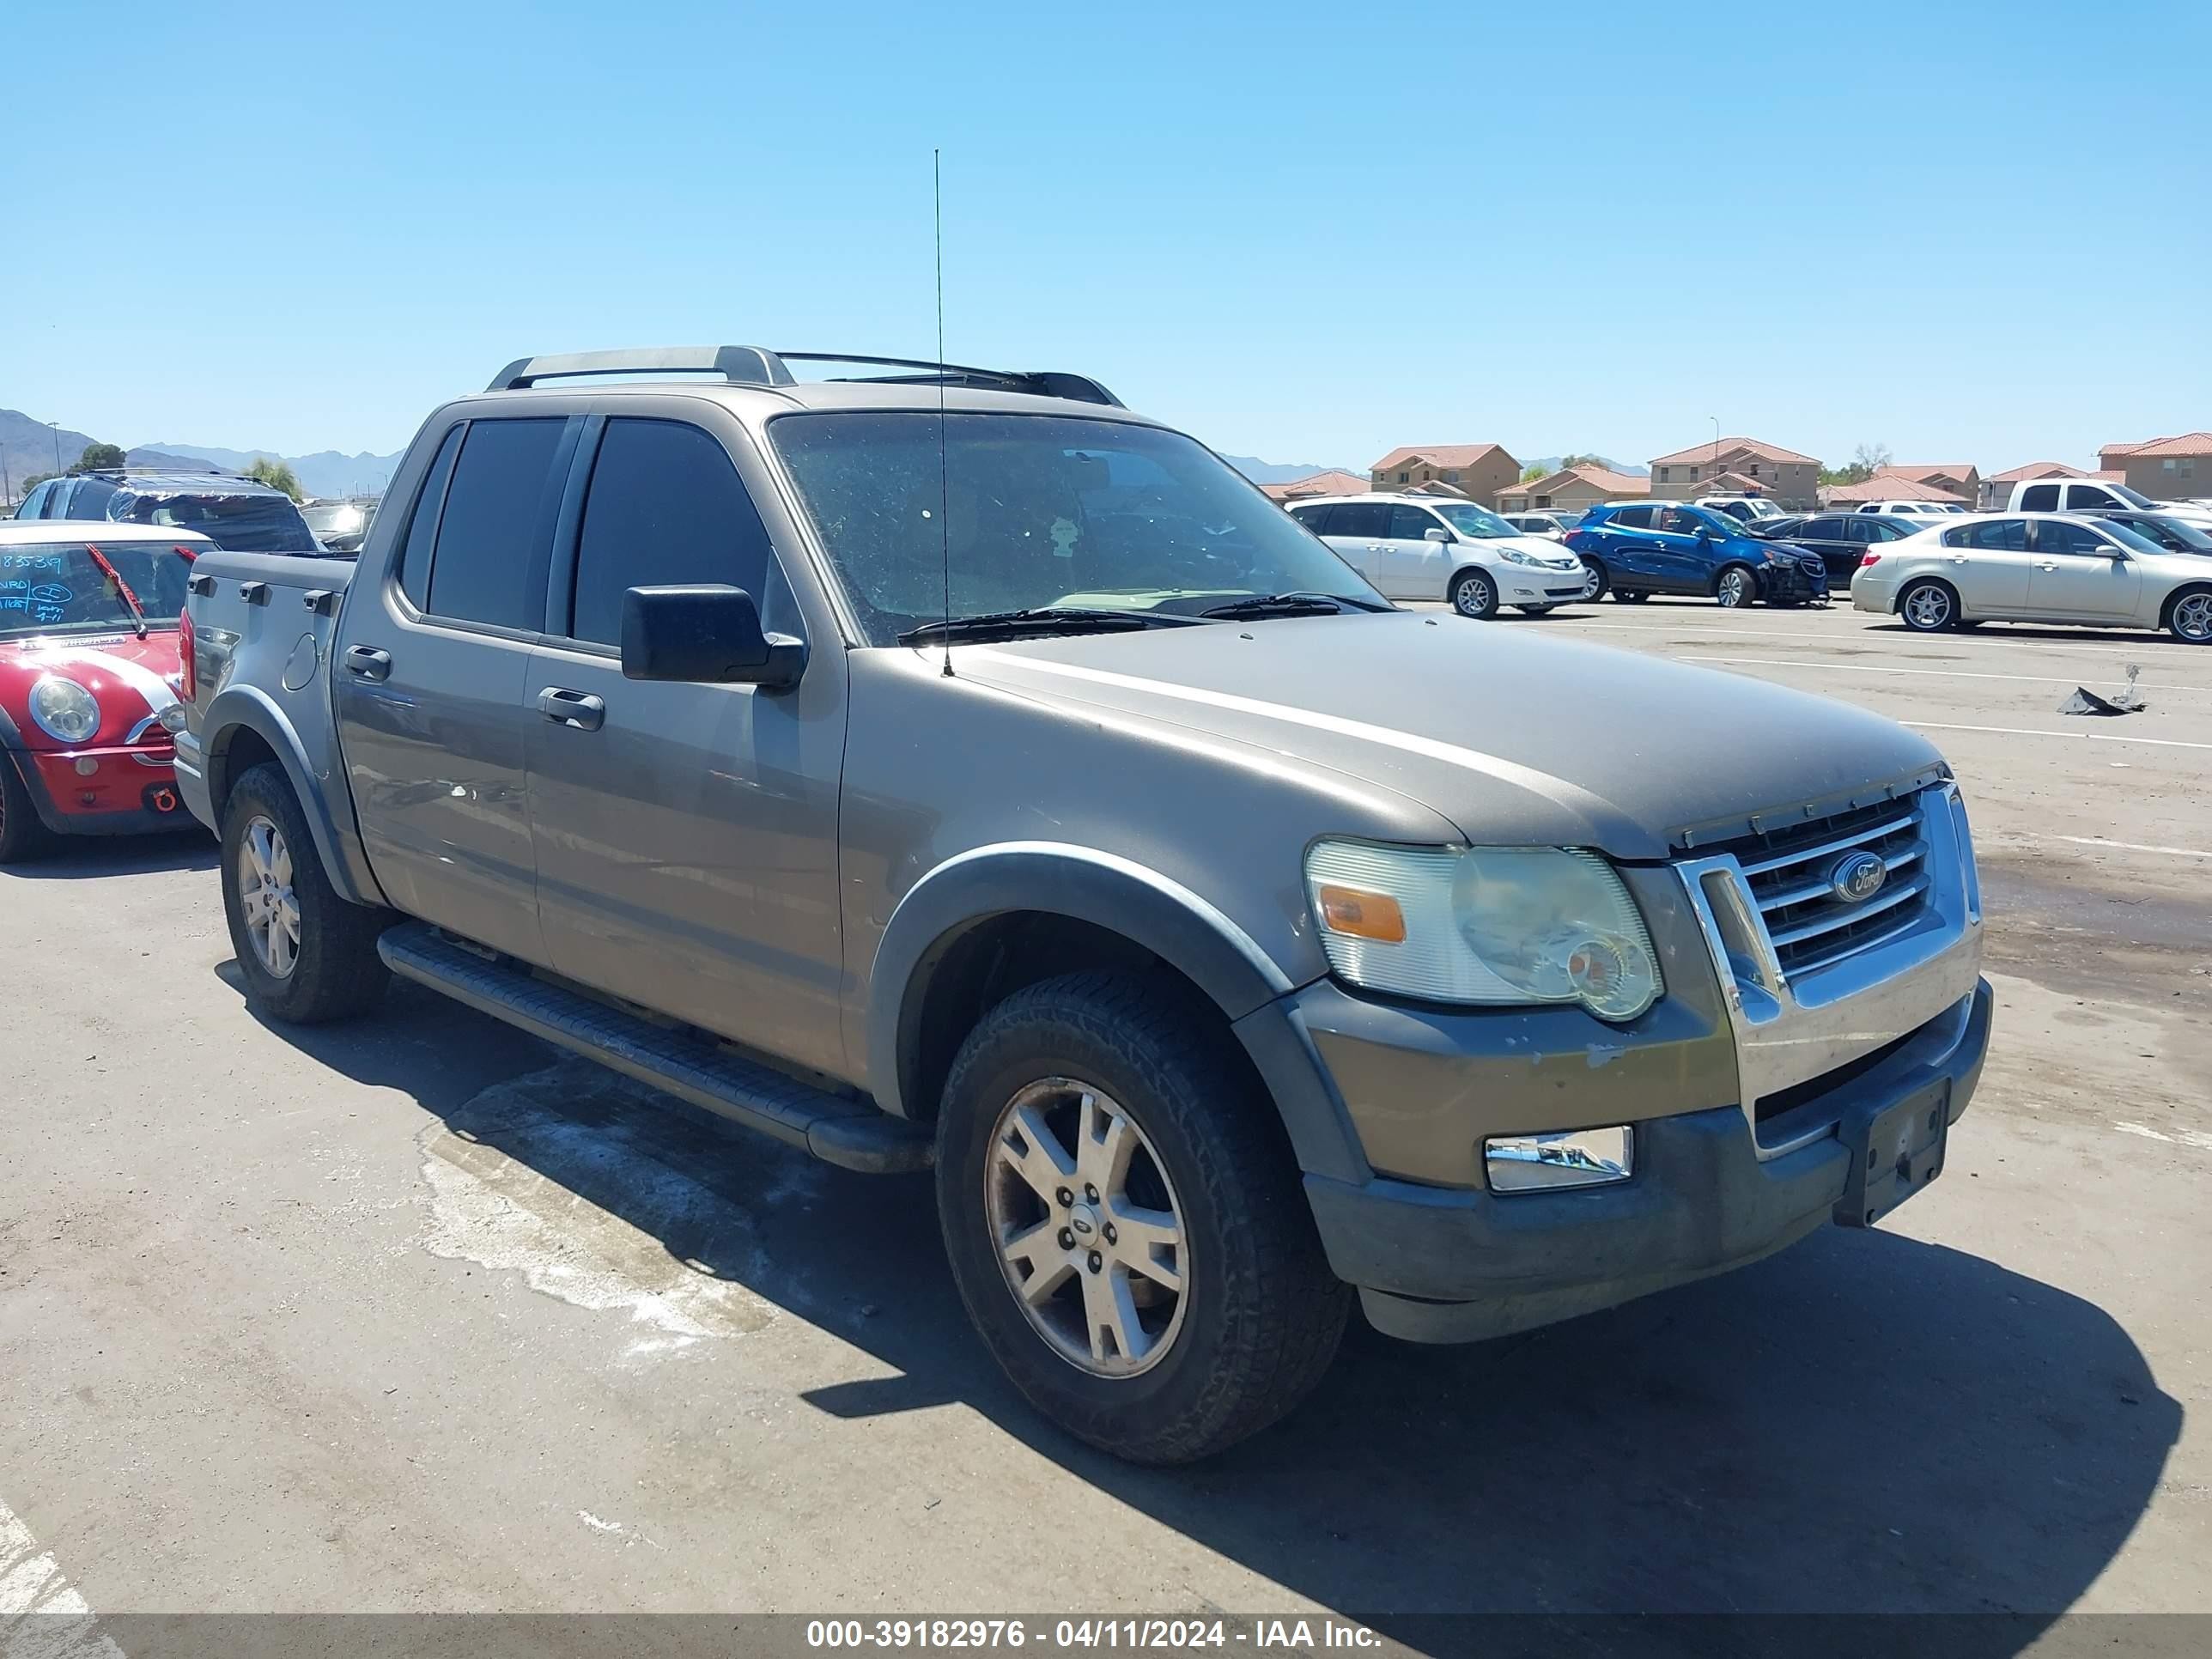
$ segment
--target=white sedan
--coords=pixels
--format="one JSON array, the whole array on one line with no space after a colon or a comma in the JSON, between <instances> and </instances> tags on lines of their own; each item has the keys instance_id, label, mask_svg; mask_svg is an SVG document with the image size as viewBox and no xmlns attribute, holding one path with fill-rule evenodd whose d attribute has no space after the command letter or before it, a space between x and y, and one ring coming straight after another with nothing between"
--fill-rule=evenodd
<instances>
[{"instance_id":1,"label":"white sedan","mask_svg":"<svg viewBox=\"0 0 2212 1659\"><path fill-rule=\"evenodd\" d=\"M1519 532L1498 514L1470 501L1428 495L1377 493L1298 501L1289 511L1387 597L1395 599L1445 600L1462 616L1487 620L1504 605L1539 616L1559 605L1595 597L1600 583L1577 556L1544 538Z\"/></svg>"},{"instance_id":2,"label":"white sedan","mask_svg":"<svg viewBox=\"0 0 2212 1659\"><path fill-rule=\"evenodd\" d=\"M2123 525L2083 517L2040 513L1957 516L1868 553L1850 587L1855 610L1900 617L1908 629L1925 633L2001 620L2169 630L2185 642L2212 645L2212 556L2167 551Z\"/></svg>"}]
</instances>

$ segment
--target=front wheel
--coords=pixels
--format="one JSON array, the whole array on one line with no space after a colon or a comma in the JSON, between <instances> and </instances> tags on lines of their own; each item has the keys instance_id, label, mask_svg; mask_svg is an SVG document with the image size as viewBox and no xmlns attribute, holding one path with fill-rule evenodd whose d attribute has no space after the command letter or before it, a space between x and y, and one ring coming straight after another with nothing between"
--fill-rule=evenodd
<instances>
[{"instance_id":1,"label":"front wheel","mask_svg":"<svg viewBox=\"0 0 2212 1659\"><path fill-rule=\"evenodd\" d=\"M1645 591L1613 588L1613 596L1616 603L1629 604L1640 604L1648 600L1650 595Z\"/></svg>"},{"instance_id":2,"label":"front wheel","mask_svg":"<svg viewBox=\"0 0 2212 1659\"><path fill-rule=\"evenodd\" d=\"M1157 983L1113 974L1081 974L1046 981L1017 993L988 1012L963 1043L945 1086L939 1126L936 1182L940 1224L955 1279L971 1321L1009 1379L1037 1410L1078 1437L1133 1462L1167 1465L1206 1457L1267 1426L1293 1409L1324 1374L1346 1322L1351 1292L1330 1273L1273 1105L1229 1050L1229 1041Z\"/></svg>"},{"instance_id":3,"label":"front wheel","mask_svg":"<svg viewBox=\"0 0 2212 1659\"><path fill-rule=\"evenodd\" d=\"M1595 560L1585 558L1583 562L1585 575L1579 599L1582 602L1593 603L1601 599L1608 588L1608 577L1604 567Z\"/></svg>"},{"instance_id":4,"label":"front wheel","mask_svg":"<svg viewBox=\"0 0 2212 1659\"><path fill-rule=\"evenodd\" d=\"M234 951L249 1000L277 1019L297 1024L321 1023L363 1012L381 995L389 977L375 945L390 914L352 904L338 895L322 865L302 810L281 766L266 762L248 770L233 787L224 805L221 866L224 906Z\"/></svg>"},{"instance_id":5,"label":"front wheel","mask_svg":"<svg viewBox=\"0 0 2212 1659\"><path fill-rule=\"evenodd\" d=\"M2168 612L2167 625L2176 638L2185 642L2199 645L2212 644L2212 589L2199 589L2185 592L2174 600Z\"/></svg>"},{"instance_id":6,"label":"front wheel","mask_svg":"<svg viewBox=\"0 0 2212 1659\"><path fill-rule=\"evenodd\" d=\"M1477 569L1462 571L1453 578L1449 596L1452 607L1458 614L1474 619L1486 620L1495 617L1498 604L1496 586L1485 572Z\"/></svg>"},{"instance_id":7,"label":"front wheel","mask_svg":"<svg viewBox=\"0 0 2212 1659\"><path fill-rule=\"evenodd\" d=\"M1757 595L1756 578L1749 568L1741 566L1730 566L1721 573L1716 583L1716 599L1723 608L1746 608L1753 604Z\"/></svg>"},{"instance_id":8,"label":"front wheel","mask_svg":"<svg viewBox=\"0 0 2212 1659\"><path fill-rule=\"evenodd\" d=\"M1934 580L1920 580L1907 586L1899 598L1898 611L1908 629L1921 632L1937 632L1953 626L1957 618L1958 606L1955 594L1947 584Z\"/></svg>"}]
</instances>

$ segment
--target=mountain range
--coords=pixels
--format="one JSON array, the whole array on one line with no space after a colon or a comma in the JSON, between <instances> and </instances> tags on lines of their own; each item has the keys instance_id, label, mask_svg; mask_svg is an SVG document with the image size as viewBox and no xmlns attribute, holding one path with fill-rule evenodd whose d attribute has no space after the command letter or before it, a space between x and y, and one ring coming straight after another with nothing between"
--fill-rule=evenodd
<instances>
[{"instance_id":1,"label":"mountain range","mask_svg":"<svg viewBox=\"0 0 2212 1659\"><path fill-rule=\"evenodd\" d=\"M245 450L162 441L126 448L127 465L181 471L242 472L255 459L264 458L289 464L309 496L335 496L380 490L400 459L399 454L344 454L332 450L291 457L271 450ZM73 429L56 428L18 410L0 409L0 469L4 469L4 489L0 489L0 500L12 501L21 493L22 481L29 477L53 473L75 464L95 436Z\"/></svg>"}]
</instances>

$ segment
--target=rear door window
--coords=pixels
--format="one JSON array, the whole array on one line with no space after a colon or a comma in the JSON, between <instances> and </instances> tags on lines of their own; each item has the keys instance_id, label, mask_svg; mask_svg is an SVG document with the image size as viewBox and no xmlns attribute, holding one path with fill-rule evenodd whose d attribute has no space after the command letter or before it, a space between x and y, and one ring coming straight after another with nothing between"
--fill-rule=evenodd
<instances>
[{"instance_id":1,"label":"rear door window","mask_svg":"<svg viewBox=\"0 0 2212 1659\"><path fill-rule=\"evenodd\" d=\"M1330 510L1328 506L1307 506L1291 509L1291 516L1309 529L1319 534Z\"/></svg>"},{"instance_id":2,"label":"rear door window","mask_svg":"<svg viewBox=\"0 0 2212 1659\"><path fill-rule=\"evenodd\" d=\"M1380 540L1387 535L1390 520L1390 507L1387 503L1340 503L1332 510L1326 533L1333 537Z\"/></svg>"},{"instance_id":3,"label":"rear door window","mask_svg":"<svg viewBox=\"0 0 2212 1659\"><path fill-rule=\"evenodd\" d=\"M705 583L726 584L744 589L766 613L771 556L763 523L721 444L704 430L677 421L610 419L592 471L578 548L570 635L580 641L618 644L623 596L630 586Z\"/></svg>"},{"instance_id":4,"label":"rear door window","mask_svg":"<svg viewBox=\"0 0 2212 1659\"><path fill-rule=\"evenodd\" d=\"M542 628L550 520L558 492L551 467L565 422L561 419L475 420L466 428L446 497L431 562L427 611L435 616L534 632Z\"/></svg>"},{"instance_id":5,"label":"rear door window","mask_svg":"<svg viewBox=\"0 0 2212 1659\"><path fill-rule=\"evenodd\" d=\"M1626 529L1648 529L1651 527L1656 509L1648 506L1634 506L1620 509L1611 514L1607 522L1607 527L1616 526Z\"/></svg>"},{"instance_id":6,"label":"rear door window","mask_svg":"<svg viewBox=\"0 0 2212 1659\"><path fill-rule=\"evenodd\" d=\"M2069 510L2119 507L2126 505L2108 490L2098 486L2075 483L2067 487L2067 506Z\"/></svg>"},{"instance_id":7,"label":"rear door window","mask_svg":"<svg viewBox=\"0 0 2212 1659\"><path fill-rule=\"evenodd\" d=\"M2027 545L2027 521L2020 519L2008 519L1987 522L1966 527L1963 544L1986 550L2025 551ZM1945 540L1950 543L1952 532L1947 532Z\"/></svg>"},{"instance_id":8,"label":"rear door window","mask_svg":"<svg viewBox=\"0 0 2212 1659\"><path fill-rule=\"evenodd\" d=\"M2032 485L2022 492L2019 505L2021 511L2054 511L2057 509L2059 500L2059 486L2054 483Z\"/></svg>"}]
</instances>

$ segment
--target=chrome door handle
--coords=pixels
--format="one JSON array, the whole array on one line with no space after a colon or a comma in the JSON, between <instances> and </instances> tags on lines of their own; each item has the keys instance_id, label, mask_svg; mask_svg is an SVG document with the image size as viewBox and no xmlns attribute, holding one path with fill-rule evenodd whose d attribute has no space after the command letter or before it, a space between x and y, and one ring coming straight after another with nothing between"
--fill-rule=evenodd
<instances>
[{"instance_id":1,"label":"chrome door handle","mask_svg":"<svg viewBox=\"0 0 2212 1659\"><path fill-rule=\"evenodd\" d=\"M1969 562L1965 556L1953 555L1949 561L1955 565L1965 565Z\"/></svg>"},{"instance_id":2,"label":"chrome door handle","mask_svg":"<svg viewBox=\"0 0 2212 1659\"><path fill-rule=\"evenodd\" d=\"M382 649L363 645L347 647L343 657L344 665L349 672L362 678L381 682L388 678L392 661L391 654Z\"/></svg>"},{"instance_id":3,"label":"chrome door handle","mask_svg":"<svg viewBox=\"0 0 2212 1659\"><path fill-rule=\"evenodd\" d=\"M606 708L603 697L561 688L549 687L541 690L536 701L539 712L548 719L586 731L597 731L603 726Z\"/></svg>"},{"instance_id":4,"label":"chrome door handle","mask_svg":"<svg viewBox=\"0 0 2212 1659\"><path fill-rule=\"evenodd\" d=\"M2038 570L2047 571L2056 571L2059 567L2055 562L2038 562L2035 567Z\"/></svg>"}]
</instances>

